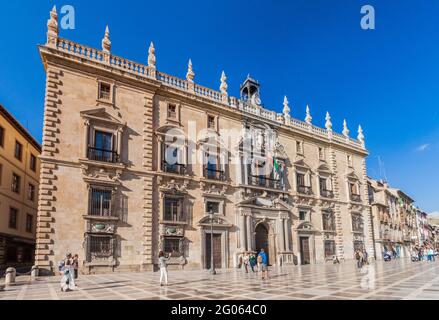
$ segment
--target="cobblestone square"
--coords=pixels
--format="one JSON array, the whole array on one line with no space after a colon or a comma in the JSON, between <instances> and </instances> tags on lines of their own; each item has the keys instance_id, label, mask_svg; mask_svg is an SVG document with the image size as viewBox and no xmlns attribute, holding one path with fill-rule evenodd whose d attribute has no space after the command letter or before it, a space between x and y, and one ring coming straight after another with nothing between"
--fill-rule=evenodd
<instances>
[{"instance_id":1,"label":"cobblestone square","mask_svg":"<svg viewBox=\"0 0 439 320\"><path fill-rule=\"evenodd\" d=\"M0 294L0 300L168 300L315 300L331 300L335 299L350 300L402 300L406 299L427 300L439 300L439 262L412 262L405 259L388 262L375 262L359 271L353 262L346 262L339 265L313 265L278 268L270 268L270 280L261 280L258 273L246 273L242 270L219 270L217 275L210 275L208 271L169 271L169 286L159 287L159 273L146 272L134 273L120 273L79 276L77 290L69 292L61 292L59 282L61 277L41 277L31 282L28 276L19 276L15 286L6 287Z\"/></svg>"}]
</instances>

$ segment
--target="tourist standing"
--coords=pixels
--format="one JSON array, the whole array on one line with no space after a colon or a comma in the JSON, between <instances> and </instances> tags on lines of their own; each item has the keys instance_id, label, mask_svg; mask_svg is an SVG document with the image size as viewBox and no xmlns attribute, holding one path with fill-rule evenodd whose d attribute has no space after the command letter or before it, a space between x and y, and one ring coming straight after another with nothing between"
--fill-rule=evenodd
<instances>
[{"instance_id":1,"label":"tourist standing","mask_svg":"<svg viewBox=\"0 0 439 320\"><path fill-rule=\"evenodd\" d=\"M74 279L77 279L78 277L79 260L79 258L78 254L75 254L73 257L73 263L72 261L74 272Z\"/></svg>"},{"instance_id":2,"label":"tourist standing","mask_svg":"<svg viewBox=\"0 0 439 320\"><path fill-rule=\"evenodd\" d=\"M248 273L249 261L249 256L248 252L245 252L243 259L243 263L245 268L245 272Z\"/></svg>"},{"instance_id":3,"label":"tourist standing","mask_svg":"<svg viewBox=\"0 0 439 320\"><path fill-rule=\"evenodd\" d=\"M268 263L267 257L265 252L264 249L261 249L260 254L259 252L258 258L261 257L260 259L261 259L262 278L263 279L268 279L268 267L267 263Z\"/></svg>"},{"instance_id":4,"label":"tourist standing","mask_svg":"<svg viewBox=\"0 0 439 320\"><path fill-rule=\"evenodd\" d=\"M258 272L261 272L262 270L262 258L259 254L257 257L257 268Z\"/></svg>"},{"instance_id":5,"label":"tourist standing","mask_svg":"<svg viewBox=\"0 0 439 320\"><path fill-rule=\"evenodd\" d=\"M334 254L332 261L333 259L333 264L340 264L340 262L337 256L335 255Z\"/></svg>"},{"instance_id":6,"label":"tourist standing","mask_svg":"<svg viewBox=\"0 0 439 320\"><path fill-rule=\"evenodd\" d=\"M361 269L363 265L362 266L363 262L363 252L362 254L361 250L357 249L355 254L355 258L357 262L357 266L360 270Z\"/></svg>"},{"instance_id":7,"label":"tourist standing","mask_svg":"<svg viewBox=\"0 0 439 320\"><path fill-rule=\"evenodd\" d=\"M63 261L60 262L60 266L59 269L62 276L60 284L61 286L61 290L62 292L66 292L71 291L75 289L74 274L72 255L68 253Z\"/></svg>"},{"instance_id":8,"label":"tourist standing","mask_svg":"<svg viewBox=\"0 0 439 320\"><path fill-rule=\"evenodd\" d=\"M255 255L252 253L250 256L249 261L252 272L255 272L254 267L255 269L256 264L257 264Z\"/></svg>"},{"instance_id":9,"label":"tourist standing","mask_svg":"<svg viewBox=\"0 0 439 320\"><path fill-rule=\"evenodd\" d=\"M168 285L168 278L167 265L170 258L169 255L167 258L162 250L159 253L159 258L160 276L160 286L163 286L163 278L166 286Z\"/></svg>"},{"instance_id":10,"label":"tourist standing","mask_svg":"<svg viewBox=\"0 0 439 320\"><path fill-rule=\"evenodd\" d=\"M368 254L366 250L364 248L363 251L363 264L369 265L367 264L369 264L368 259Z\"/></svg>"}]
</instances>

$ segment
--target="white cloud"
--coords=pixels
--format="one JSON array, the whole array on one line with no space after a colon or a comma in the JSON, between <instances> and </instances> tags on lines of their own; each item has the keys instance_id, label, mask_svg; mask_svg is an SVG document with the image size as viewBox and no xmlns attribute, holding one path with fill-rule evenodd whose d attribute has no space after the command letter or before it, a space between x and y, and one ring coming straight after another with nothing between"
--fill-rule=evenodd
<instances>
[{"instance_id":1,"label":"white cloud","mask_svg":"<svg viewBox=\"0 0 439 320\"><path fill-rule=\"evenodd\" d=\"M429 148L430 144L426 143L428 144L423 144L417 147L416 150L416 151L421 152L425 151L426 150Z\"/></svg>"}]
</instances>

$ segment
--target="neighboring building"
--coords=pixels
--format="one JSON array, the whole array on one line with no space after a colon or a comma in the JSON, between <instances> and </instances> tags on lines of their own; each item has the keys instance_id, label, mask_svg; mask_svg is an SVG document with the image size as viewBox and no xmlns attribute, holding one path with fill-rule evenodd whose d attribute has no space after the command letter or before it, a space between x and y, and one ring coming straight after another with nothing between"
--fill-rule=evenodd
<instances>
[{"instance_id":1,"label":"neighboring building","mask_svg":"<svg viewBox=\"0 0 439 320\"><path fill-rule=\"evenodd\" d=\"M303 264L324 262L336 255L341 259L353 259L355 248L366 248L370 253L374 250L367 188L364 137L360 126L357 140L351 138L345 121L343 135L333 131L331 119L328 112L324 129L313 125L308 107L304 122L291 117L289 103L285 97L282 114L262 108L259 83L250 77L242 84L240 99L228 95L225 73L221 78L220 92L194 83L195 74L189 61L186 80L159 72L156 68L155 48L150 44L147 66L112 55L108 27L102 42L102 50L93 49L58 37L57 16L55 8L48 22L47 43L39 47L47 77L44 122L39 218L36 263L40 268L54 272L57 262L68 252L80 254L82 272L96 272L130 270L153 270L159 249L172 254L171 266L183 268L209 268L211 263L210 244L213 240L214 266L221 268L237 267L239 255L244 252L267 249L270 264ZM177 132L182 144L173 143Z\"/></svg>"},{"instance_id":2,"label":"neighboring building","mask_svg":"<svg viewBox=\"0 0 439 320\"><path fill-rule=\"evenodd\" d=\"M0 105L0 270L10 266L31 266L34 260L35 234L37 218L38 196L40 162L38 158L41 152L41 147L28 132L4 107Z\"/></svg>"},{"instance_id":3,"label":"neighboring building","mask_svg":"<svg viewBox=\"0 0 439 320\"><path fill-rule=\"evenodd\" d=\"M416 214L417 234L418 244L421 245L426 245L430 243L430 230L427 213L418 208L415 209Z\"/></svg>"},{"instance_id":4,"label":"neighboring building","mask_svg":"<svg viewBox=\"0 0 439 320\"><path fill-rule=\"evenodd\" d=\"M390 250L395 251L401 257L409 257L412 246L417 243L418 230L416 222L416 216L413 205L414 200L400 190L389 187L387 183L368 178L369 194L369 199L372 213L376 259L383 259L383 252Z\"/></svg>"}]
</instances>

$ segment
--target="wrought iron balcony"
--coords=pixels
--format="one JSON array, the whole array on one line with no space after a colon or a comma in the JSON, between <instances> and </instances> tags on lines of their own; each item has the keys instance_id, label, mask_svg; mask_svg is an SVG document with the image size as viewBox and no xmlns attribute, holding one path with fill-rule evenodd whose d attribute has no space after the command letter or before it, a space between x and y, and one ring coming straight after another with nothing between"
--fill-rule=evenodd
<instances>
[{"instance_id":1,"label":"wrought iron balcony","mask_svg":"<svg viewBox=\"0 0 439 320\"><path fill-rule=\"evenodd\" d=\"M174 164L170 164L168 163L164 160L163 162L162 160L162 168L163 172L172 173L183 175L186 173L186 166L183 164L177 164L179 163Z\"/></svg>"},{"instance_id":2,"label":"wrought iron balcony","mask_svg":"<svg viewBox=\"0 0 439 320\"><path fill-rule=\"evenodd\" d=\"M96 161L112 163L116 163L120 162L119 160L119 156L116 151L103 149L90 146L88 148L88 159Z\"/></svg>"},{"instance_id":3,"label":"wrought iron balcony","mask_svg":"<svg viewBox=\"0 0 439 320\"><path fill-rule=\"evenodd\" d=\"M251 175L249 178L249 184L254 186L258 186L268 188L277 189L281 189L284 187L283 186L280 180L276 179L267 178L267 177L260 175Z\"/></svg>"},{"instance_id":4,"label":"wrought iron balcony","mask_svg":"<svg viewBox=\"0 0 439 320\"><path fill-rule=\"evenodd\" d=\"M334 194L332 190L321 189L320 191L320 195L323 197L328 198L334 198Z\"/></svg>"},{"instance_id":5,"label":"wrought iron balcony","mask_svg":"<svg viewBox=\"0 0 439 320\"><path fill-rule=\"evenodd\" d=\"M301 194L310 195L312 194L312 188L309 186L299 185L297 188L297 192Z\"/></svg>"},{"instance_id":6,"label":"wrought iron balcony","mask_svg":"<svg viewBox=\"0 0 439 320\"><path fill-rule=\"evenodd\" d=\"M358 194L350 194L350 200L356 202L361 202L361 196Z\"/></svg>"},{"instance_id":7,"label":"wrought iron balcony","mask_svg":"<svg viewBox=\"0 0 439 320\"><path fill-rule=\"evenodd\" d=\"M226 180L225 179L225 172L221 170L212 169L207 167L204 167L204 173L203 173L205 178L208 179L222 181Z\"/></svg>"}]
</instances>

